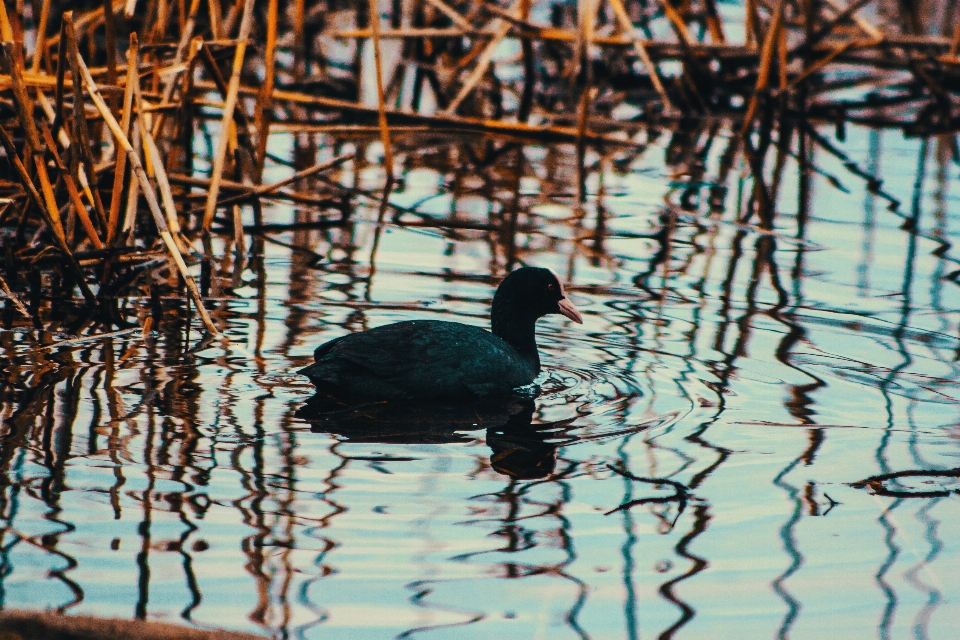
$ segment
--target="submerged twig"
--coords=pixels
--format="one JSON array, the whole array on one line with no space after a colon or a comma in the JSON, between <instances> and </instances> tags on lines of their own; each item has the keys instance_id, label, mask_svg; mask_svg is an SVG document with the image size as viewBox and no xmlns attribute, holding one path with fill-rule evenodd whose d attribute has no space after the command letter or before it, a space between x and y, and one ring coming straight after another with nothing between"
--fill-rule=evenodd
<instances>
[{"instance_id":1,"label":"submerged twig","mask_svg":"<svg viewBox=\"0 0 960 640\"><path fill-rule=\"evenodd\" d=\"M678 517L684 510L688 501L694 498L686 486L673 480L662 478L645 478L636 476L623 469L618 468L608 464L607 468L616 473L631 480L656 485L668 485L674 489L674 495L663 497L651 497L632 500L621 505L605 513L607 515L632 508L639 505L652 503L659 504L670 502L678 502Z\"/></svg>"}]
</instances>

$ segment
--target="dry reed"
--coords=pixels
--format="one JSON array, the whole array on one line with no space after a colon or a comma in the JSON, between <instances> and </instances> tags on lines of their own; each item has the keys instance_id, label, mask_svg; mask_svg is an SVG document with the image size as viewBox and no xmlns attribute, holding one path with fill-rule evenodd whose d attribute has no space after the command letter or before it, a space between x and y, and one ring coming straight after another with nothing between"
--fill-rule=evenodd
<instances>
[{"instance_id":1,"label":"dry reed","mask_svg":"<svg viewBox=\"0 0 960 640\"><path fill-rule=\"evenodd\" d=\"M288 9L276 0L236 0L227 7L213 0L181 0L179 20L156 0L99 3L72 14L45 0L26 16L0 5L2 56L0 138L9 175L0 185L4 278L0 278L0 293L17 313L38 328L52 328L42 304L23 304L29 283L17 272L38 270L40 287L29 290L30 299L60 304L80 294L68 332L129 327L116 308L119 300L147 294L156 287L188 297L209 334L220 331L192 271L214 259L209 234L224 233L237 252L236 268L242 268L246 234L338 225L349 218L352 198L362 196L379 204L378 230L390 203L394 166L391 136L404 131L478 132L488 136L575 144L581 164L587 145L633 145L636 132L650 126L678 127L693 118L726 122L734 139L722 173L741 157L754 176L755 202L764 228L771 228L776 182L768 189L763 171L771 129L784 124L806 133L811 122L856 122L902 129L912 135L952 132L960 128L953 104L960 74L960 27L946 11L943 24L932 24L911 5L885 5L882 0L748 1L739 19L721 14L714 0L650 3L626 0L584 0L570 17L557 8L552 24L533 24L531 0L515 0L508 4L435 1L395 4L389 16L375 0L351 5L352 26L343 29L342 8L299 0ZM324 177L325 193L305 193L296 186L352 160L350 155L311 164L284 180L262 185L271 131L350 136L376 133L382 142L386 187L382 195L360 192ZM259 203L265 198L340 210L339 219L264 223ZM325 52L330 42L357 43L349 77L333 73ZM195 137L215 120L209 175L194 169ZM420 222L393 220L398 224L471 228L469 222L421 217ZM364 81L375 77L376 107L362 99ZM615 106L631 104L638 114L629 120L613 117ZM654 20L673 31L673 38L652 39ZM850 87L862 87L860 99L834 97ZM363 68L363 46L372 47L373 68ZM521 45L513 59L505 53L507 40ZM506 66L520 71L507 81L498 71ZM680 74L667 75L664 63L679 63ZM254 210L254 224L243 224L246 206ZM737 30L745 35L740 43L728 37ZM166 263L157 263L158 248L166 252Z\"/></svg>"}]
</instances>

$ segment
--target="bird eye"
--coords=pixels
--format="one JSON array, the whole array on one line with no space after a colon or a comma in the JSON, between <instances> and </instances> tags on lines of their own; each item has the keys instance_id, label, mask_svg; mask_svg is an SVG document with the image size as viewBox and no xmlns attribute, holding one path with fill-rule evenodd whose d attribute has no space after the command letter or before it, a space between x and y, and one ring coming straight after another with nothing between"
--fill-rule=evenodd
<instances>
[{"instance_id":1,"label":"bird eye","mask_svg":"<svg viewBox=\"0 0 960 640\"><path fill-rule=\"evenodd\" d=\"M548 283L547 285L547 289L552 291L556 289L556 285L552 283Z\"/></svg>"}]
</instances>

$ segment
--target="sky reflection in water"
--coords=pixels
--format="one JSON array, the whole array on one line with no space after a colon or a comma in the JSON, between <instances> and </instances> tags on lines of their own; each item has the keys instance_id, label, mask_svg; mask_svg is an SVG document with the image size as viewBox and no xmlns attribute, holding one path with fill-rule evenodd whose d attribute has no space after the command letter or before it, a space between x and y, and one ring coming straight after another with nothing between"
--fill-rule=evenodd
<instances>
[{"instance_id":1,"label":"sky reflection in water","mask_svg":"<svg viewBox=\"0 0 960 640\"><path fill-rule=\"evenodd\" d=\"M959 220L950 187L958 171L940 143L852 129L843 148L860 168L884 178L883 193L901 201L895 212L837 159L820 150L807 212L799 211L797 167L788 161L780 186L776 234L731 223L747 196L731 176L721 211L710 214L710 187L726 138L661 136L639 155L615 150L588 154L587 203L574 205L577 176L573 147L526 148L480 140L397 140L406 168L395 203L479 227L452 231L387 224L377 237L375 208L357 208L350 228L272 235L282 243L257 241L241 283L231 282L231 264L214 265L215 318L232 342L198 343L197 323L185 342L181 301L168 299L156 334L43 349L54 337L14 328L0 332L4 363L0 402L0 603L5 607L175 620L290 637L772 637L946 637L960 614L959 496L919 499L880 497L847 484L877 473L960 467L956 261L949 247ZM413 435L318 424L301 411L312 387L292 372L311 361L312 348L335 336L403 319L442 318L486 326L489 297L508 264L551 266L566 280L586 322L581 328L556 315L541 320L542 394L536 399L448 420L460 429L425 429ZM337 179L375 189L383 178L373 166ZM955 478L913 478L903 487L960 489ZM276 205L266 211L268 221L306 220L310 214ZM628 475L677 481L690 493L676 501L674 487L629 479ZM277 134L278 154L302 142ZM146 299L128 307L129 316L150 313ZM274 166L265 182L290 172ZM659 497L610 514L618 505Z\"/></svg>"}]
</instances>

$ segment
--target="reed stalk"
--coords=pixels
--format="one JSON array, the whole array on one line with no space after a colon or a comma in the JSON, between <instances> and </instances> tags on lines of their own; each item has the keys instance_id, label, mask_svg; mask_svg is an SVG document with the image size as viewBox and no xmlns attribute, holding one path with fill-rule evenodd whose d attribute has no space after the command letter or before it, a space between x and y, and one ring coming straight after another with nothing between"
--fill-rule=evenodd
<instances>
[{"instance_id":1,"label":"reed stalk","mask_svg":"<svg viewBox=\"0 0 960 640\"><path fill-rule=\"evenodd\" d=\"M233 66L222 116L218 144L214 158L211 178L212 182L208 194L203 219L203 231L209 231L215 214L218 193L230 138L230 133L234 110L237 104L242 70L246 48L252 24L254 0L244 0L243 12L233 60ZM202 307L198 303L198 309Z\"/></svg>"},{"instance_id":2,"label":"reed stalk","mask_svg":"<svg viewBox=\"0 0 960 640\"><path fill-rule=\"evenodd\" d=\"M203 323L209 333L218 337L219 332L213 323L204 305L194 280L189 272L157 201L155 193L132 145L104 101L89 70L81 59L78 65L81 76L92 100L115 137L116 142L120 145L128 156L128 161L138 181L154 219L161 237L168 250L175 265L186 285L189 293L200 314Z\"/></svg>"},{"instance_id":3,"label":"reed stalk","mask_svg":"<svg viewBox=\"0 0 960 640\"><path fill-rule=\"evenodd\" d=\"M383 79L383 67L379 34L380 26L380 16L378 0L368 0L373 49L374 53L374 71L376 79L378 111L378 121L383 148L384 158L385 179L384 192L388 193L394 181L393 168L394 163L387 114L386 102Z\"/></svg>"}]
</instances>

